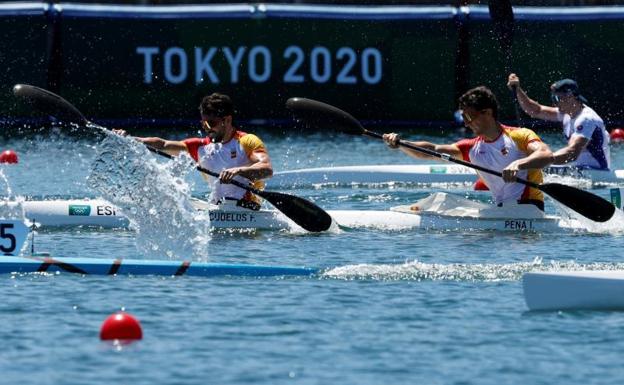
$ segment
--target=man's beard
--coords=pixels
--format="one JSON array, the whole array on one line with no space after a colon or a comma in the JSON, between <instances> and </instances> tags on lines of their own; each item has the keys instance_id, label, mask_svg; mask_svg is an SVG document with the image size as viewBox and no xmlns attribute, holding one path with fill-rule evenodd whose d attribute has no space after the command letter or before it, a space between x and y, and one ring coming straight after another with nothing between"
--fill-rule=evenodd
<instances>
[{"instance_id":1,"label":"man's beard","mask_svg":"<svg viewBox=\"0 0 624 385\"><path fill-rule=\"evenodd\" d=\"M223 135L213 131L209 131L207 135L211 140L211 141L215 143L219 143L223 141Z\"/></svg>"}]
</instances>

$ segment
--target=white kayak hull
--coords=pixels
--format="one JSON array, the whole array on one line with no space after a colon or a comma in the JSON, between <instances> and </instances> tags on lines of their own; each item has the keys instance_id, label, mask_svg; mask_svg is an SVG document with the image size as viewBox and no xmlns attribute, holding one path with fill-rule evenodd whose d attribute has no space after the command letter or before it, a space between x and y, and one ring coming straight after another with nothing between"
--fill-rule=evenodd
<instances>
[{"instance_id":1,"label":"white kayak hull","mask_svg":"<svg viewBox=\"0 0 624 385\"><path fill-rule=\"evenodd\" d=\"M271 179L267 180L267 185L276 188L284 188L322 184L346 184L387 183L396 182L421 184L444 183L474 183L477 178L474 170L458 165L438 164L428 165L423 164L419 165L369 165L311 168L279 172L275 173Z\"/></svg>"},{"instance_id":2,"label":"white kayak hull","mask_svg":"<svg viewBox=\"0 0 624 385\"><path fill-rule=\"evenodd\" d=\"M524 274L523 279L523 285L525 300L529 309L534 311L571 310L624 310L624 271L569 271L567 272L536 272Z\"/></svg>"},{"instance_id":3,"label":"white kayak hull","mask_svg":"<svg viewBox=\"0 0 624 385\"><path fill-rule=\"evenodd\" d=\"M48 200L44 201L26 201L22 203L25 217L30 221L41 225L47 227L84 226L95 226L107 228L124 228L129 225L129 221L118 208L106 201L102 200Z\"/></svg>"},{"instance_id":4,"label":"white kayak hull","mask_svg":"<svg viewBox=\"0 0 624 385\"><path fill-rule=\"evenodd\" d=\"M351 228L369 228L393 230L421 229L425 230L444 231L454 230L463 232L473 230L515 232L545 232L566 231L568 227L561 225L559 217L531 218L512 217L504 218L489 218L466 216L455 216L428 214L420 214L396 211L359 211L353 210L333 211L327 211L340 226Z\"/></svg>"},{"instance_id":5,"label":"white kayak hull","mask_svg":"<svg viewBox=\"0 0 624 385\"><path fill-rule=\"evenodd\" d=\"M44 227L62 227L85 226L108 228L127 228L131 222L125 217L121 209L104 200L95 199L93 200L65 200L31 201L23 202L24 214L26 219ZM201 201L197 201L197 208L209 211L209 217L213 228L247 228L270 229L282 229L287 228L291 225L290 221L279 212L271 210L264 210L256 211L235 207L229 210L209 210L209 205Z\"/></svg>"},{"instance_id":6,"label":"white kayak hull","mask_svg":"<svg viewBox=\"0 0 624 385\"><path fill-rule=\"evenodd\" d=\"M478 209L463 207L459 215L451 210L441 214L423 211L412 211L409 206L401 206L386 210L327 210L338 225L349 228L368 228L386 230L400 230L417 229L469 231L474 230L487 230L521 232L531 231L536 232L562 231L566 229L558 217L549 216L533 217L525 217L514 214L505 214L483 216L478 214ZM89 226L108 228L128 228L129 222L118 208L103 200L54 200L52 201L28 201L23 204L26 218L44 227ZM197 210L208 210L212 228L273 230L288 229L298 229L297 225L277 210L264 210L254 211L234 206L217 208L202 201L194 201ZM484 204L470 203L480 208Z\"/></svg>"},{"instance_id":7,"label":"white kayak hull","mask_svg":"<svg viewBox=\"0 0 624 385\"><path fill-rule=\"evenodd\" d=\"M330 167L310 168L277 172L271 179L267 180L267 186L274 188L288 188L322 184L378 184L397 182L402 183L425 184L464 184L477 182L477 175L473 169L458 165L450 164L415 164L413 165L365 165ZM568 167L554 167L545 168L546 173L552 177L567 177L576 179L589 180L596 184L624 183L624 170L605 171L599 170L580 170Z\"/></svg>"}]
</instances>

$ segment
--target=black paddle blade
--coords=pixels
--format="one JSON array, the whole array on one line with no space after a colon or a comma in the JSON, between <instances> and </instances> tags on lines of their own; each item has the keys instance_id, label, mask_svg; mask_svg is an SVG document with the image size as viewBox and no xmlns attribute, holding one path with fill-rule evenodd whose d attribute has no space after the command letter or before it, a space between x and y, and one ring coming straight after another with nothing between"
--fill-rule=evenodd
<instances>
[{"instance_id":1,"label":"black paddle blade","mask_svg":"<svg viewBox=\"0 0 624 385\"><path fill-rule=\"evenodd\" d=\"M23 84L18 84L13 87L13 94L17 97L27 102L32 105L34 109L49 116L52 116L60 122L69 123L73 123L81 125L86 125L88 121L77 108L60 96L41 88L35 86Z\"/></svg>"},{"instance_id":2,"label":"black paddle blade","mask_svg":"<svg viewBox=\"0 0 624 385\"><path fill-rule=\"evenodd\" d=\"M592 193L573 187L556 183L539 184L539 188L554 199L587 218L597 222L605 222L611 219L615 212L615 206L608 201Z\"/></svg>"},{"instance_id":3,"label":"black paddle blade","mask_svg":"<svg viewBox=\"0 0 624 385\"><path fill-rule=\"evenodd\" d=\"M302 121L311 126L318 128L322 128L335 129L348 134L359 135L364 134L365 130L363 126L350 114L336 107L315 100L304 98L295 97L287 100L286 107L294 113L296 119Z\"/></svg>"},{"instance_id":4,"label":"black paddle blade","mask_svg":"<svg viewBox=\"0 0 624 385\"><path fill-rule=\"evenodd\" d=\"M331 226L333 220L329 214L315 204L309 201L299 197L276 192L264 191L259 191L258 194L269 202L298 225L310 232L320 232L328 230Z\"/></svg>"}]
</instances>

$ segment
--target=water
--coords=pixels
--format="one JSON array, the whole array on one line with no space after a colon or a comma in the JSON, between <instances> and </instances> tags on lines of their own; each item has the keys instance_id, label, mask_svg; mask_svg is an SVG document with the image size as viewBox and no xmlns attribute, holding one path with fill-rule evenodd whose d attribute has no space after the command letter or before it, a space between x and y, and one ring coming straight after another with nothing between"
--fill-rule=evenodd
<instances>
[{"instance_id":1,"label":"water","mask_svg":"<svg viewBox=\"0 0 624 385\"><path fill-rule=\"evenodd\" d=\"M617 231L591 233L535 234L447 231L387 231L356 229L339 233L309 234L285 232L215 233L206 238L203 252L193 258L221 262L303 265L325 268L321 277L291 278L106 277L63 274L4 276L0 339L5 343L0 362L3 384L203 384L208 383L231 384L354 384L474 384L527 383L536 384L593 384L618 383L621 377L620 353L624 348L624 312L528 312L522 294L520 278L526 271L574 269L622 269L623 234ZM100 147L95 140L77 140L54 136L7 141L2 147L15 149L20 155L19 165L2 167L12 194L34 199L49 196L68 198L97 197L102 194L87 181ZM410 163L399 151L391 151L375 140L322 134L281 135L261 131L277 170L330 165ZM154 233L166 220L141 234L119 230L96 231L81 229L38 231L36 249L74 257L179 258L162 249L152 249ZM325 209L382 209L411 202L441 188L416 189L409 186L359 186L335 188L311 188L286 191L313 200ZM117 347L98 341L99 326L109 314L123 308L141 319L145 339L129 346ZM184 179L194 196L207 194L201 178L192 172ZM184 176L183 167L158 160L159 169L146 157L146 168L157 173L165 169ZM170 198L166 190L156 188L149 197L157 204ZM624 151L613 146L614 166L623 165ZM486 201L487 194L465 192L468 196ZM191 239L194 229L186 227L181 239ZM161 238L168 239L173 229L163 228ZM557 137L546 135L546 141L561 144ZM608 189L593 190L607 198ZM441 141L438 135L423 138ZM549 201L547 211L556 211Z\"/></svg>"}]
</instances>

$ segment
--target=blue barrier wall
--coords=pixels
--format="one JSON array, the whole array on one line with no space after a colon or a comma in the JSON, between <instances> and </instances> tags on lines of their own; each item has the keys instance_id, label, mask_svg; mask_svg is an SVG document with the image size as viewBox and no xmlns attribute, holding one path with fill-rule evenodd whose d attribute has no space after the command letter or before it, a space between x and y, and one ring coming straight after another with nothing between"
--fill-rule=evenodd
<instances>
[{"instance_id":1,"label":"blue barrier wall","mask_svg":"<svg viewBox=\"0 0 624 385\"><path fill-rule=\"evenodd\" d=\"M624 48L619 36L624 26L624 7L514 8L516 21L511 45L504 45L485 7L335 6L256 4L189 6L132 6L57 4L35 4L0 8L7 48L1 51L0 61L7 70L0 74L5 91L0 92L0 99L8 108L5 116L23 117L24 111L15 110L10 94L12 83L23 82L50 88L66 97L92 119L120 124L193 124L198 120L197 107L202 96L213 91L227 92L236 100L241 120L274 123L290 122L283 103L290 96L314 97L347 110L367 122L385 125L451 125L457 96L469 87L484 84L493 88L501 100L503 121L514 119L514 108L504 82L509 71L519 72L530 95L545 103L548 99L548 85L561 77L576 77L593 107L612 123L624 121L618 97L624 85L619 75Z\"/></svg>"}]
</instances>

